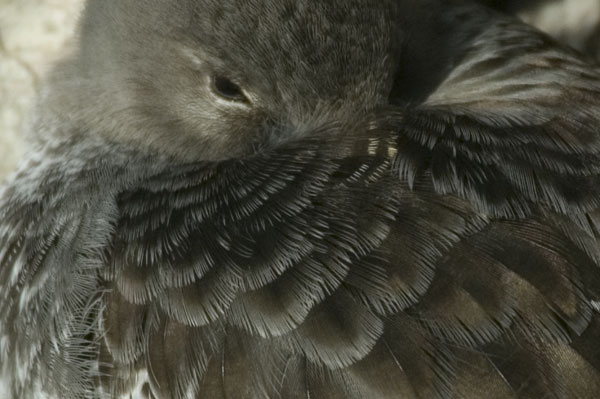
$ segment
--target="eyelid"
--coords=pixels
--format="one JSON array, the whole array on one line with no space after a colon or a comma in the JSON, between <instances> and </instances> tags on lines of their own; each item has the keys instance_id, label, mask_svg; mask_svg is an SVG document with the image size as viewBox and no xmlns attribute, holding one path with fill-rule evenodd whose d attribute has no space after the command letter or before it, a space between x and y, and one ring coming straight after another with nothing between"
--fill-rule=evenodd
<instances>
[{"instance_id":1,"label":"eyelid","mask_svg":"<svg viewBox=\"0 0 600 399\"><path fill-rule=\"evenodd\" d=\"M245 90L240 87L240 93L244 96L237 99L229 99L222 95L217 92L213 86L214 82L214 78L217 76L223 76L216 74L208 74L207 77L207 82L208 88L215 100L216 101L224 106L229 107L235 106L242 108L249 108L252 104L251 98ZM229 80L234 84L238 85L232 80L225 78Z\"/></svg>"},{"instance_id":2,"label":"eyelid","mask_svg":"<svg viewBox=\"0 0 600 399\"><path fill-rule=\"evenodd\" d=\"M239 102L248 102L249 100L244 90L233 80L224 75L218 74L213 74L211 80L211 87L214 92L218 95L222 97L226 100L234 101Z\"/></svg>"},{"instance_id":3,"label":"eyelid","mask_svg":"<svg viewBox=\"0 0 600 399\"><path fill-rule=\"evenodd\" d=\"M190 67L206 79L206 84L212 94L216 100L225 106L231 106L236 105L242 107L248 107L254 103L257 98L242 88L242 86L235 77L231 77L226 73L220 72L226 69L224 65L214 65L213 62L217 60L200 49L187 47L180 47L180 53L189 63ZM239 87L240 91L243 95L243 99L227 99L215 92L212 86L214 78L219 76L223 77L230 81L235 85Z\"/></svg>"}]
</instances>

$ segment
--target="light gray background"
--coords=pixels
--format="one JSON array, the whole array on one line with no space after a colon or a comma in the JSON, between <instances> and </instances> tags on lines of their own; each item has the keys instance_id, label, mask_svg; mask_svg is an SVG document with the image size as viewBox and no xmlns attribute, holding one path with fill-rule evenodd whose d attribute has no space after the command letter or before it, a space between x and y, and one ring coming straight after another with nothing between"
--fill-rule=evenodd
<instances>
[{"instance_id":1,"label":"light gray background","mask_svg":"<svg viewBox=\"0 0 600 399\"><path fill-rule=\"evenodd\" d=\"M14 167L23 150L20 137L36 91L45 72L55 59L66 51L68 40L72 35L83 0L0 0L0 180Z\"/></svg>"}]
</instances>

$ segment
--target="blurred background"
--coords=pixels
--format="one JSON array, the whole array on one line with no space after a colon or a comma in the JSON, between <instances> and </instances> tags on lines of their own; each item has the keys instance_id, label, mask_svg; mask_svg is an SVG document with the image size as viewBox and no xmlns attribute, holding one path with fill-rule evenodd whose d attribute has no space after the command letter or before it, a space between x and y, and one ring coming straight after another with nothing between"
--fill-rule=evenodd
<instances>
[{"instance_id":1,"label":"blurred background","mask_svg":"<svg viewBox=\"0 0 600 399\"><path fill-rule=\"evenodd\" d=\"M510 14L515 14L528 23L533 25L575 48L586 53L597 60L600 60L600 0L475 0Z\"/></svg>"},{"instance_id":2,"label":"blurred background","mask_svg":"<svg viewBox=\"0 0 600 399\"><path fill-rule=\"evenodd\" d=\"M22 153L21 133L29 115L33 99L45 72L56 58L67 51L82 4L82 0L0 0L0 181L14 167ZM586 53L591 57L600 60L600 0L473 0L515 15L545 31L562 41Z\"/></svg>"},{"instance_id":3,"label":"blurred background","mask_svg":"<svg viewBox=\"0 0 600 399\"><path fill-rule=\"evenodd\" d=\"M22 152L21 133L41 79L50 66L67 48L68 39L72 36L82 3L82 0L0 0L0 181L14 167Z\"/></svg>"}]
</instances>

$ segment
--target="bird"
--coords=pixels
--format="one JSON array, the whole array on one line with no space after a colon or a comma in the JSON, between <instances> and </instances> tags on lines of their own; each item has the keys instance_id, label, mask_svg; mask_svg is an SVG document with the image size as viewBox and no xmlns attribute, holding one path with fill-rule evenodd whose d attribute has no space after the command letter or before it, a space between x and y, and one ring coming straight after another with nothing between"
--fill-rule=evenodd
<instances>
[{"instance_id":1,"label":"bird","mask_svg":"<svg viewBox=\"0 0 600 399\"><path fill-rule=\"evenodd\" d=\"M21 163L0 190L0 396L8 398L231 399L600 398L600 70L578 53L516 19L464 0L87 0L72 51L56 64L40 91L27 135L29 144Z\"/></svg>"}]
</instances>

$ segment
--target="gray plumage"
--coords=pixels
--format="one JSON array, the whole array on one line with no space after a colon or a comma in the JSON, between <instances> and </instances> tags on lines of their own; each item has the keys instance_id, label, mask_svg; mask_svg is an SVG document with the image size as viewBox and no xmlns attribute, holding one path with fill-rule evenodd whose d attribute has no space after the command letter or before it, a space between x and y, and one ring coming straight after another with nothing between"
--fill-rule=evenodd
<instances>
[{"instance_id":1,"label":"gray plumage","mask_svg":"<svg viewBox=\"0 0 600 399\"><path fill-rule=\"evenodd\" d=\"M14 398L305 398L596 398L600 396L600 134L600 70L530 27L490 10L461 1L415 0L218 0L89 0L80 25L78 49L56 67L41 95L28 155L1 192L0 208L0 394Z\"/></svg>"}]
</instances>

